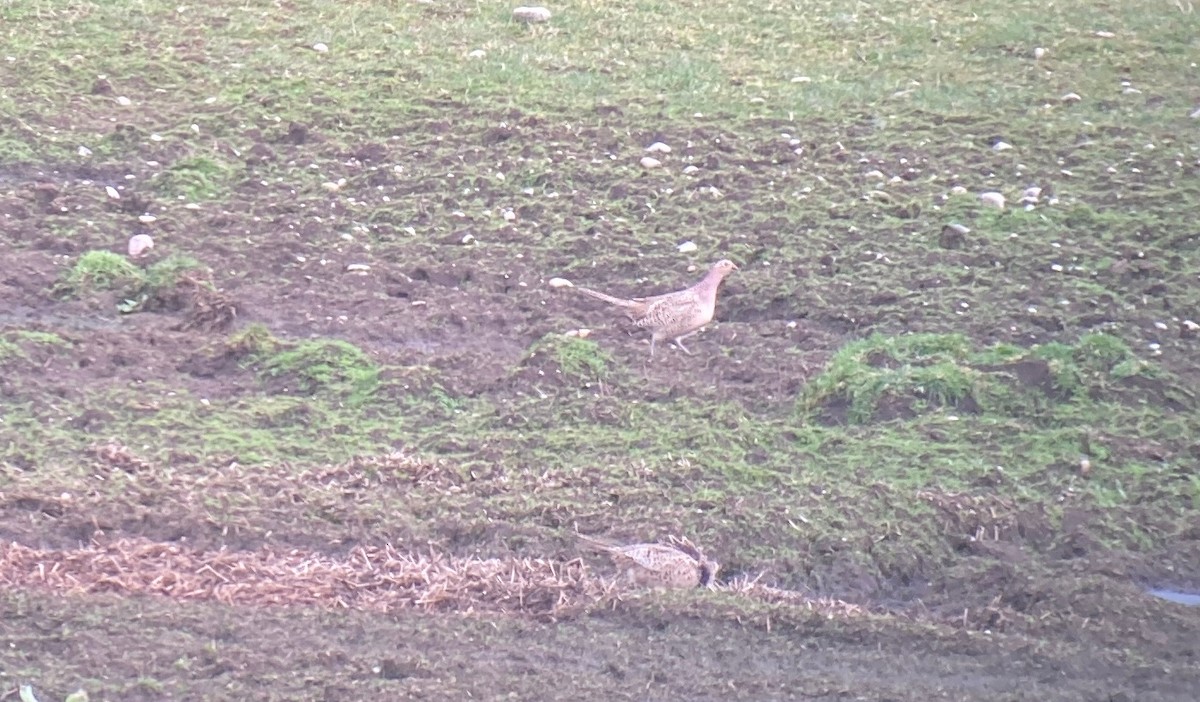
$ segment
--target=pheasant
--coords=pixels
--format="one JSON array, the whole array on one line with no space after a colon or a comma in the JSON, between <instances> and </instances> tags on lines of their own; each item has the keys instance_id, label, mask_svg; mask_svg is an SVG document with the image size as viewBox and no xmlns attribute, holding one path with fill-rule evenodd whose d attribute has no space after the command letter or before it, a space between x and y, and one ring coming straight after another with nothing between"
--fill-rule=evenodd
<instances>
[{"instance_id":1,"label":"pheasant","mask_svg":"<svg viewBox=\"0 0 1200 702\"><path fill-rule=\"evenodd\" d=\"M673 341L681 350L690 355L691 353L682 342L708 324L714 317L718 289L725 277L738 268L731 260L723 259L714 264L700 281L688 288L655 296L624 299L575 285L569 281L559 278L551 279L550 284L555 287L571 287L588 296L622 308L635 327L651 331L650 354L653 358L656 343L663 340Z\"/></svg>"},{"instance_id":2,"label":"pheasant","mask_svg":"<svg viewBox=\"0 0 1200 702\"><path fill-rule=\"evenodd\" d=\"M706 558L696 547L682 539L671 538L671 544L642 544L618 545L579 534L580 539L595 550L609 554L621 570L626 582L639 586L677 588L714 587L719 564Z\"/></svg>"}]
</instances>

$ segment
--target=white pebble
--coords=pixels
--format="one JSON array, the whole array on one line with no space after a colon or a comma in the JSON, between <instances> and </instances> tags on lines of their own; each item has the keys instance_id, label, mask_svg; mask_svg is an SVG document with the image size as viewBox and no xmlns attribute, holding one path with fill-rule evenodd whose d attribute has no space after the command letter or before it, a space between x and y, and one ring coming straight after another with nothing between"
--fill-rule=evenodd
<instances>
[{"instance_id":1,"label":"white pebble","mask_svg":"<svg viewBox=\"0 0 1200 702\"><path fill-rule=\"evenodd\" d=\"M158 219L154 216L149 214L143 214L138 217L138 219L141 223L148 224L155 222Z\"/></svg>"},{"instance_id":2,"label":"white pebble","mask_svg":"<svg viewBox=\"0 0 1200 702\"><path fill-rule=\"evenodd\" d=\"M655 142L645 149L647 152L654 153L670 153L672 149L670 146L662 142Z\"/></svg>"},{"instance_id":3,"label":"white pebble","mask_svg":"<svg viewBox=\"0 0 1200 702\"><path fill-rule=\"evenodd\" d=\"M315 51L319 53L324 53L328 52L329 48L326 44L317 42L311 47Z\"/></svg>"},{"instance_id":4,"label":"white pebble","mask_svg":"<svg viewBox=\"0 0 1200 702\"><path fill-rule=\"evenodd\" d=\"M1157 329L1164 331L1168 329L1168 325L1162 322L1155 322L1154 325Z\"/></svg>"},{"instance_id":5,"label":"white pebble","mask_svg":"<svg viewBox=\"0 0 1200 702\"><path fill-rule=\"evenodd\" d=\"M699 171L699 167L692 165L687 165L682 171L683 173L688 175L693 174Z\"/></svg>"},{"instance_id":6,"label":"white pebble","mask_svg":"<svg viewBox=\"0 0 1200 702\"><path fill-rule=\"evenodd\" d=\"M1051 269L1056 272L1061 272L1065 269L1064 268L1061 264L1053 264L1052 266L1051 264Z\"/></svg>"},{"instance_id":7,"label":"white pebble","mask_svg":"<svg viewBox=\"0 0 1200 702\"><path fill-rule=\"evenodd\" d=\"M113 199L120 199L120 195L119 191L115 188L111 186L106 186L105 190L108 196Z\"/></svg>"},{"instance_id":8,"label":"white pebble","mask_svg":"<svg viewBox=\"0 0 1200 702\"><path fill-rule=\"evenodd\" d=\"M86 158L92 156L92 151L88 148L82 145L78 147L77 152L79 156ZM1200 114L1200 112L1197 113Z\"/></svg>"},{"instance_id":9,"label":"white pebble","mask_svg":"<svg viewBox=\"0 0 1200 702\"><path fill-rule=\"evenodd\" d=\"M1046 49L1042 47L1038 47L1034 49L1033 55L1035 59L1039 60L1045 57L1047 53Z\"/></svg>"},{"instance_id":10,"label":"white pebble","mask_svg":"<svg viewBox=\"0 0 1200 702\"><path fill-rule=\"evenodd\" d=\"M640 159L640 165L646 169L653 169L661 167L662 163L658 159L647 156Z\"/></svg>"},{"instance_id":11,"label":"white pebble","mask_svg":"<svg viewBox=\"0 0 1200 702\"><path fill-rule=\"evenodd\" d=\"M878 170L872 170L863 174L863 177L867 179L877 179L881 180L885 178L885 174Z\"/></svg>"},{"instance_id":12,"label":"white pebble","mask_svg":"<svg viewBox=\"0 0 1200 702\"><path fill-rule=\"evenodd\" d=\"M790 82L795 83L809 83L812 79L808 76L795 76L790 79Z\"/></svg>"},{"instance_id":13,"label":"white pebble","mask_svg":"<svg viewBox=\"0 0 1200 702\"><path fill-rule=\"evenodd\" d=\"M677 247L678 251L682 253L688 253L696 251L698 247L695 243L689 240L679 244Z\"/></svg>"},{"instance_id":14,"label":"white pebble","mask_svg":"<svg viewBox=\"0 0 1200 702\"><path fill-rule=\"evenodd\" d=\"M967 194L968 190L963 186L955 186L950 189L950 194L955 195L962 195Z\"/></svg>"},{"instance_id":15,"label":"white pebble","mask_svg":"<svg viewBox=\"0 0 1200 702\"><path fill-rule=\"evenodd\" d=\"M131 258L139 258L152 248L154 245L153 239L147 234L137 234L130 238L128 244L128 253Z\"/></svg>"},{"instance_id":16,"label":"white pebble","mask_svg":"<svg viewBox=\"0 0 1200 702\"><path fill-rule=\"evenodd\" d=\"M1082 99L1080 95L1074 92L1070 92L1063 95L1060 100L1065 103L1073 103L1078 102Z\"/></svg>"},{"instance_id":17,"label":"white pebble","mask_svg":"<svg viewBox=\"0 0 1200 702\"><path fill-rule=\"evenodd\" d=\"M346 266L346 272L365 273L370 270L370 266L368 264L358 263L351 263Z\"/></svg>"},{"instance_id":18,"label":"white pebble","mask_svg":"<svg viewBox=\"0 0 1200 702\"><path fill-rule=\"evenodd\" d=\"M990 191L981 193L979 197L982 203L990 207L1001 209L1005 208L1005 198L1001 193L993 191Z\"/></svg>"},{"instance_id":19,"label":"white pebble","mask_svg":"<svg viewBox=\"0 0 1200 702\"><path fill-rule=\"evenodd\" d=\"M1116 36L1114 32L1102 30L1095 31L1095 36L1099 38L1113 38Z\"/></svg>"},{"instance_id":20,"label":"white pebble","mask_svg":"<svg viewBox=\"0 0 1200 702\"><path fill-rule=\"evenodd\" d=\"M128 106L132 105L132 101L128 97L124 96L119 96L115 99L118 105L124 106Z\"/></svg>"},{"instance_id":21,"label":"white pebble","mask_svg":"<svg viewBox=\"0 0 1200 702\"><path fill-rule=\"evenodd\" d=\"M549 20L553 16L547 8L538 6L522 6L514 9L512 14L514 19L525 22L544 22Z\"/></svg>"},{"instance_id":22,"label":"white pebble","mask_svg":"<svg viewBox=\"0 0 1200 702\"><path fill-rule=\"evenodd\" d=\"M486 51L480 49L476 49L469 52L468 57L474 59L483 59L486 55Z\"/></svg>"},{"instance_id":23,"label":"white pebble","mask_svg":"<svg viewBox=\"0 0 1200 702\"><path fill-rule=\"evenodd\" d=\"M560 287L573 287L573 284L569 280L562 278L555 277L549 280L548 283L551 287L559 288Z\"/></svg>"},{"instance_id":24,"label":"white pebble","mask_svg":"<svg viewBox=\"0 0 1200 702\"><path fill-rule=\"evenodd\" d=\"M1004 141L998 141L992 146L993 150L998 151L1003 151L1008 150L1013 148L1012 145Z\"/></svg>"}]
</instances>

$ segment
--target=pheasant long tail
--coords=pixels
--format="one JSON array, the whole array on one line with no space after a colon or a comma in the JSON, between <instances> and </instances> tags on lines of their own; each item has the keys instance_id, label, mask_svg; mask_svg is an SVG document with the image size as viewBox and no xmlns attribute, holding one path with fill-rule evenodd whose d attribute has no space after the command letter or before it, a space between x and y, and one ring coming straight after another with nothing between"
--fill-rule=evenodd
<instances>
[{"instance_id":1,"label":"pheasant long tail","mask_svg":"<svg viewBox=\"0 0 1200 702\"><path fill-rule=\"evenodd\" d=\"M599 552L610 553L616 548L616 544L592 537L577 533L576 536L586 546Z\"/></svg>"},{"instance_id":2,"label":"pheasant long tail","mask_svg":"<svg viewBox=\"0 0 1200 702\"><path fill-rule=\"evenodd\" d=\"M583 287L573 286L573 289L589 297L617 306L625 308L632 308L637 307L640 303L633 300L619 298Z\"/></svg>"}]
</instances>

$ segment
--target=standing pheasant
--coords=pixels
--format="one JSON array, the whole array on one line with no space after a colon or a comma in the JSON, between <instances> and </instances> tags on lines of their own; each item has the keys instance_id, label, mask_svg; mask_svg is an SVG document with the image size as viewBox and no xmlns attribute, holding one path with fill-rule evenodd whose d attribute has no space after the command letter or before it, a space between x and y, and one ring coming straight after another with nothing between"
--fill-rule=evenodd
<instances>
[{"instance_id":1,"label":"standing pheasant","mask_svg":"<svg viewBox=\"0 0 1200 702\"><path fill-rule=\"evenodd\" d=\"M684 540L672 538L670 544L647 544L617 545L582 535L577 536L593 549L609 554L621 570L623 576L628 583L639 586L677 588L714 587L719 564L706 558L696 547Z\"/></svg>"},{"instance_id":2,"label":"standing pheasant","mask_svg":"<svg viewBox=\"0 0 1200 702\"><path fill-rule=\"evenodd\" d=\"M651 357L653 357L656 343L663 340L673 341L684 353L691 354L681 341L696 333L714 318L717 292L723 280L738 267L731 260L723 259L714 264L700 281L686 289L650 297L624 299L574 285L569 281L559 278L550 281L551 285L557 287L571 287L588 296L622 308L635 327L651 331Z\"/></svg>"}]
</instances>

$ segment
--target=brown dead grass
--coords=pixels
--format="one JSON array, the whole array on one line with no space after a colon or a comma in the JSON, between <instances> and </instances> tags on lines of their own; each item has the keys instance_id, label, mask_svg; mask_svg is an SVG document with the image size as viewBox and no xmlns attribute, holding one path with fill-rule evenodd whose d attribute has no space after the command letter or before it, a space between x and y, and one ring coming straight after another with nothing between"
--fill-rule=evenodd
<instances>
[{"instance_id":1,"label":"brown dead grass","mask_svg":"<svg viewBox=\"0 0 1200 702\"><path fill-rule=\"evenodd\" d=\"M232 605L270 606L295 605L380 611L409 608L470 613L487 612L557 619L615 606L638 588L591 573L583 560L456 557L435 552L406 554L391 546L354 548L342 559L296 549L278 550L266 546L255 551L206 551L142 539L121 539L74 549L39 549L12 542L0 546L0 587L48 590L65 595L108 593L124 596L153 595L193 601L214 601ZM748 581L736 581L716 588L731 595L833 616L848 617L868 614L864 608L833 599L818 599Z\"/></svg>"}]
</instances>

